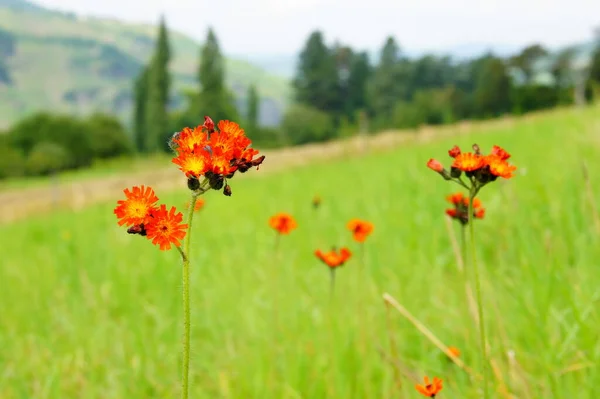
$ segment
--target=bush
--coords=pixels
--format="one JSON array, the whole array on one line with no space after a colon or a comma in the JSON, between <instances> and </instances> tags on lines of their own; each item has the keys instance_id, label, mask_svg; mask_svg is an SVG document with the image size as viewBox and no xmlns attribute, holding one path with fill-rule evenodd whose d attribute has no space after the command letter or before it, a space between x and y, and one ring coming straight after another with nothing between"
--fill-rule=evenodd
<instances>
[{"instance_id":1,"label":"bush","mask_svg":"<svg viewBox=\"0 0 600 399\"><path fill-rule=\"evenodd\" d=\"M94 157L102 159L125 155L133 152L133 145L124 128L120 121L111 116L102 114L93 114L87 121L89 138Z\"/></svg>"},{"instance_id":2,"label":"bush","mask_svg":"<svg viewBox=\"0 0 600 399\"><path fill-rule=\"evenodd\" d=\"M277 148L285 146L285 138L281 130L277 128L273 127L259 127L254 129L250 132L246 131L247 136L251 139L253 143L252 146L255 148L261 147L262 148Z\"/></svg>"},{"instance_id":3,"label":"bush","mask_svg":"<svg viewBox=\"0 0 600 399\"><path fill-rule=\"evenodd\" d=\"M39 113L21 121L14 126L9 133L12 145L22 151L28 157L38 143L53 143L60 147L65 151L64 155L65 159L62 165L66 168L87 166L91 164L94 155L88 130L88 125L84 122L78 119L68 116L55 116L45 113Z\"/></svg>"},{"instance_id":4,"label":"bush","mask_svg":"<svg viewBox=\"0 0 600 399\"><path fill-rule=\"evenodd\" d=\"M47 142L41 142L36 145L29 154L26 163L27 172L32 175L47 175L67 168L68 164L68 152L61 146L55 143Z\"/></svg>"},{"instance_id":5,"label":"bush","mask_svg":"<svg viewBox=\"0 0 600 399\"><path fill-rule=\"evenodd\" d=\"M6 140L0 140L0 179L25 175L25 159L21 152L16 149L9 146Z\"/></svg>"},{"instance_id":6,"label":"bush","mask_svg":"<svg viewBox=\"0 0 600 399\"><path fill-rule=\"evenodd\" d=\"M285 114L283 119L281 128L289 143L294 145L328 140L335 136L335 131L332 119L328 114L317 109L307 106L298 104L290 107Z\"/></svg>"}]
</instances>

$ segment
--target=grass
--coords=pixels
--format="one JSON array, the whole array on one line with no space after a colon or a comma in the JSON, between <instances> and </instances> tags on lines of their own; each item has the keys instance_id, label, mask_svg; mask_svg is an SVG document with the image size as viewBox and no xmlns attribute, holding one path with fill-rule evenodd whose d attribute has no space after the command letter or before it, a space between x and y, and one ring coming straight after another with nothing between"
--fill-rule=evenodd
<instances>
[{"instance_id":1,"label":"grass","mask_svg":"<svg viewBox=\"0 0 600 399\"><path fill-rule=\"evenodd\" d=\"M599 380L600 329L598 264L600 249L589 198L580 164L586 162L596 203L600 197L600 185L592 178L600 173L600 115L595 108L555 112L542 118L522 119L503 130L437 141L359 157L320 162L307 167L261 176L259 170L232 181L233 197L209 192L195 222L191 283L192 317L191 398L418 398L413 384L424 375L443 377L445 386L439 398L477 398L477 383L453 364L403 316L383 304L382 293L389 293L447 345L459 347L463 362L478 370L477 332L464 295L464 277L459 273L444 219L445 196L457 190L424 166L431 156L447 161L446 152L454 143L466 147L477 141L485 150L498 143L512 153L519 175L484 188L480 197L488 213L476 226L490 353L498 372L492 383L520 398L588 398ZM3 226L0 235L3 250L0 271L0 398L162 398L179 396L181 319L181 268L176 251L161 253L146 240L130 235L116 225L113 202L92 206L78 213L63 211ZM329 302L329 271L313 257L314 249L345 245L359 252L344 224L354 216L374 222L375 230L366 243L366 268L360 271L358 256L337 272L335 299ZM280 255L273 254L274 234L267 226L268 217L281 210L294 214L300 227L280 240ZM389 329L396 343L397 359L405 372L398 389L390 362ZM189 198L184 188L177 192L157 194L163 202L181 207ZM323 198L322 207L315 211L310 203L316 193ZM493 397L510 397L500 392Z\"/></svg>"}]
</instances>

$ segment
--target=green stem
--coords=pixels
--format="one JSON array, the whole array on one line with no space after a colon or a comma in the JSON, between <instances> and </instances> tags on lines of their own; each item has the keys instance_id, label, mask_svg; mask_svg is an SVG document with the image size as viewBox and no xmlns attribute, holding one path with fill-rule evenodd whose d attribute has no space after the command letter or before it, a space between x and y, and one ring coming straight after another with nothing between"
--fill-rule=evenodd
<instances>
[{"instance_id":1,"label":"green stem","mask_svg":"<svg viewBox=\"0 0 600 399\"><path fill-rule=\"evenodd\" d=\"M335 282L335 276L336 268L334 267L330 267L330 300L332 300L334 292Z\"/></svg>"},{"instance_id":2,"label":"green stem","mask_svg":"<svg viewBox=\"0 0 600 399\"><path fill-rule=\"evenodd\" d=\"M193 193L190 204L187 220L188 230L185 239L183 252L181 252L183 264L183 276L182 281L184 320L183 349L182 372L182 391L181 395L182 399L188 399L189 383L189 368L190 346L190 271L190 250L192 226L195 206L199 193Z\"/></svg>"},{"instance_id":3,"label":"green stem","mask_svg":"<svg viewBox=\"0 0 600 399\"><path fill-rule=\"evenodd\" d=\"M474 226L474 209L473 205L474 199L477 194L478 190L474 184L470 191L468 216L468 220L470 231L470 242L472 252L471 261L474 272L476 293L478 316L480 337L481 355L481 364L483 379L483 387L484 399L488 399L488 376L486 340L483 305L482 300L482 293L476 252Z\"/></svg>"}]
</instances>

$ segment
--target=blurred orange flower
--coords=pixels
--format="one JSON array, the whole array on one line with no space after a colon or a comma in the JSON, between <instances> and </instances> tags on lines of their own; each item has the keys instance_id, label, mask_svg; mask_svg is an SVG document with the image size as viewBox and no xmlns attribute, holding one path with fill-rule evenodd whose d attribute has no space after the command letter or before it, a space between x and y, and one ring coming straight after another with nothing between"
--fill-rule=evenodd
<instances>
[{"instance_id":1,"label":"blurred orange flower","mask_svg":"<svg viewBox=\"0 0 600 399\"><path fill-rule=\"evenodd\" d=\"M168 213L164 204L152 212L152 220L144 226L147 234L147 238L151 240L154 245L158 245L162 251L171 249L171 243L178 247L182 244L180 242L185 236L188 225L181 223L183 219L183 216L181 212L176 212L176 207L172 207Z\"/></svg>"},{"instance_id":2,"label":"blurred orange flower","mask_svg":"<svg viewBox=\"0 0 600 399\"><path fill-rule=\"evenodd\" d=\"M205 203L205 200L202 198L197 198L194 208L194 211L198 211L202 209ZM189 200L186 204L186 209L188 209L190 208L190 204Z\"/></svg>"},{"instance_id":3,"label":"blurred orange flower","mask_svg":"<svg viewBox=\"0 0 600 399\"><path fill-rule=\"evenodd\" d=\"M127 200L121 200L117 201L117 207L113 210L119 220L118 222L119 226L126 225L130 226L144 224L151 220L150 211L155 208L155 204L158 200L158 198L151 187L146 187L143 185L139 187L134 185L131 192L127 187L124 191Z\"/></svg>"},{"instance_id":4,"label":"blurred orange flower","mask_svg":"<svg viewBox=\"0 0 600 399\"><path fill-rule=\"evenodd\" d=\"M424 376L424 385L418 384L415 387L418 392L427 397L434 398L442 389L442 380L436 377L433 378L433 382L430 382L429 378L426 376Z\"/></svg>"},{"instance_id":5,"label":"blurred orange flower","mask_svg":"<svg viewBox=\"0 0 600 399\"><path fill-rule=\"evenodd\" d=\"M344 247L337 252L335 249L325 253L324 251L318 250L315 251L315 255L330 268L334 268L342 266L351 256L352 254L349 249Z\"/></svg>"},{"instance_id":6,"label":"blurred orange flower","mask_svg":"<svg viewBox=\"0 0 600 399\"><path fill-rule=\"evenodd\" d=\"M360 242L364 242L369 234L370 235L374 228L373 224L369 222L358 219L351 219L347 225L347 229L353 233L353 237L355 241Z\"/></svg>"},{"instance_id":7,"label":"blurred orange flower","mask_svg":"<svg viewBox=\"0 0 600 399\"><path fill-rule=\"evenodd\" d=\"M447 200L454 205L454 208L446 210L446 214L454 219L458 220L460 222L464 225L468 224L469 219L468 214L469 201L469 197L464 195L460 192L447 196ZM473 205L474 217L481 219L485 216L485 210L486 209L482 208L481 202L478 198L474 198Z\"/></svg>"},{"instance_id":8,"label":"blurred orange flower","mask_svg":"<svg viewBox=\"0 0 600 399\"><path fill-rule=\"evenodd\" d=\"M459 357L461 352L460 351L459 349L453 346L449 346L451 347L448 347L448 350L453 356L458 357Z\"/></svg>"},{"instance_id":9,"label":"blurred orange flower","mask_svg":"<svg viewBox=\"0 0 600 399\"><path fill-rule=\"evenodd\" d=\"M294 218L290 214L284 213L279 213L269 218L269 225L274 229L280 234L288 234L298 226Z\"/></svg>"},{"instance_id":10,"label":"blurred orange flower","mask_svg":"<svg viewBox=\"0 0 600 399\"><path fill-rule=\"evenodd\" d=\"M477 170L481 168L485 165L484 159L481 155L468 152L469 153L459 153L454 159L454 161L450 167L455 168L465 172L471 172Z\"/></svg>"}]
</instances>

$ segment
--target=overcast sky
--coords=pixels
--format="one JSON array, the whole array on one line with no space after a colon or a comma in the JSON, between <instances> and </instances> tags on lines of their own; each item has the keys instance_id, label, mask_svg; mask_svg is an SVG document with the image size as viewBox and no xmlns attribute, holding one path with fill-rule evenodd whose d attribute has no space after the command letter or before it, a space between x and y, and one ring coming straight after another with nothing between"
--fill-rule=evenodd
<instances>
[{"instance_id":1,"label":"overcast sky","mask_svg":"<svg viewBox=\"0 0 600 399\"><path fill-rule=\"evenodd\" d=\"M437 50L471 44L520 46L533 42L541 42L552 47L560 46L591 39L593 27L600 25L600 0L322 0L44 0L34 0L39 4L85 15L108 16L129 21L155 22L161 13L165 14L169 26L202 41L209 23L214 27L224 52L231 54L297 54L312 29L322 29L329 43L336 39L360 49L379 49L387 35L393 34L403 47L412 50Z\"/></svg>"}]
</instances>

